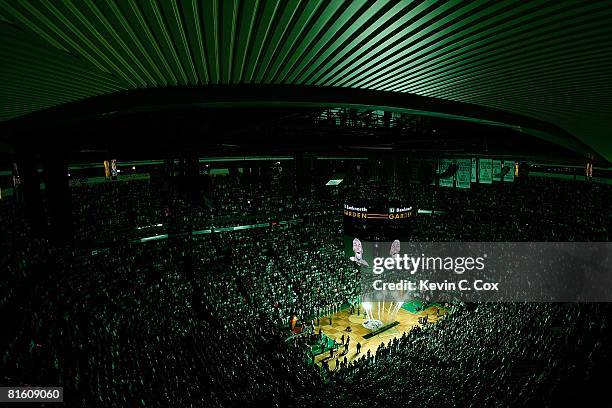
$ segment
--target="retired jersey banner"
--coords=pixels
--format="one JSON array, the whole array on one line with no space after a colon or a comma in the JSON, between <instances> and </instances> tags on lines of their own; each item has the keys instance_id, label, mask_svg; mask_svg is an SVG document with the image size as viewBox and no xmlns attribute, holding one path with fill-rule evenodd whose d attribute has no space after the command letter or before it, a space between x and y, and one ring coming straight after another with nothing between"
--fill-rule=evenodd
<instances>
[{"instance_id":1,"label":"retired jersey banner","mask_svg":"<svg viewBox=\"0 0 612 408\"><path fill-rule=\"evenodd\" d=\"M470 188L471 182L471 172L472 166L471 159L457 159L456 162L458 169L456 175L456 188Z\"/></svg>"},{"instance_id":2,"label":"retired jersey banner","mask_svg":"<svg viewBox=\"0 0 612 408\"><path fill-rule=\"evenodd\" d=\"M114 158L112 161L111 159L111 177L114 181L116 179L118 174L117 162Z\"/></svg>"},{"instance_id":3,"label":"retired jersey banner","mask_svg":"<svg viewBox=\"0 0 612 408\"><path fill-rule=\"evenodd\" d=\"M454 165L454 160L452 159L440 159L439 161L438 174L443 174L453 163ZM454 176L449 176L451 177L440 178L439 183L440 186L445 187L453 187L454 183Z\"/></svg>"},{"instance_id":4,"label":"retired jersey banner","mask_svg":"<svg viewBox=\"0 0 612 408\"><path fill-rule=\"evenodd\" d=\"M492 160L492 177L493 181L501 181L502 160Z\"/></svg>"},{"instance_id":5,"label":"retired jersey banner","mask_svg":"<svg viewBox=\"0 0 612 408\"><path fill-rule=\"evenodd\" d=\"M492 159L479 159L479 183L490 184L492 183Z\"/></svg>"},{"instance_id":6,"label":"retired jersey banner","mask_svg":"<svg viewBox=\"0 0 612 408\"><path fill-rule=\"evenodd\" d=\"M514 161L509 161L507 160L503 162L503 168L508 167L507 171L503 177L503 181L506 182L514 182L515 165Z\"/></svg>"},{"instance_id":7,"label":"retired jersey banner","mask_svg":"<svg viewBox=\"0 0 612 408\"><path fill-rule=\"evenodd\" d=\"M476 183L477 181L477 165L478 159L476 158L472 158L471 161L471 182Z\"/></svg>"}]
</instances>

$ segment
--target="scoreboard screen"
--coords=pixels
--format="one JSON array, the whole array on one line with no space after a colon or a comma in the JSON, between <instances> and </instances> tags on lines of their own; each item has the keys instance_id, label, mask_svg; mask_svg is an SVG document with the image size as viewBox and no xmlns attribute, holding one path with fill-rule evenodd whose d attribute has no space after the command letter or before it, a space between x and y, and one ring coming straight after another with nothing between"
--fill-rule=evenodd
<instances>
[{"instance_id":1,"label":"scoreboard screen","mask_svg":"<svg viewBox=\"0 0 612 408\"><path fill-rule=\"evenodd\" d=\"M376 221L387 221L406 220L412 218L416 213L415 209L412 206L408 207L390 207L383 209L373 209L361 206L354 206L345 204L343 213L344 217L347 217L356 219Z\"/></svg>"},{"instance_id":2,"label":"scoreboard screen","mask_svg":"<svg viewBox=\"0 0 612 408\"><path fill-rule=\"evenodd\" d=\"M417 209L412 206L395 206L391 205L385 206L369 207L362 205L345 204L343 210L343 216L344 234L348 236L352 239L357 238L368 241L387 241L391 242L397 239L406 239L409 237L412 225L412 221L417 213Z\"/></svg>"}]
</instances>

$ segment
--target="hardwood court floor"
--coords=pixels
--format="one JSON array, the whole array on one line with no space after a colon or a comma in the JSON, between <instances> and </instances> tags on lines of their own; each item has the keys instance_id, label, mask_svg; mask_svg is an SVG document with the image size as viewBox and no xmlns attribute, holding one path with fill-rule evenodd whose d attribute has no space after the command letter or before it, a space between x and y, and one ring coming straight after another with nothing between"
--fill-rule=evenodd
<instances>
[{"instance_id":1,"label":"hardwood court floor","mask_svg":"<svg viewBox=\"0 0 612 408\"><path fill-rule=\"evenodd\" d=\"M395 320L400 324L379 334L368 339L362 338L371 331L361 326L365 318L362 309L360 317L356 314L350 315L350 308L339 312L332 315L332 324L329 326L329 317L324 317L320 319L320 325L314 329L317 334L320 327L324 334L340 343L342 335L350 337L350 345L348 354L346 355L349 362L366 354L369 349L373 355L382 342L388 344L390 340L401 336L404 332L408 332L412 327L418 325L418 318L428 315L428 322L435 322L445 313L444 309L435 306L431 306L427 309L414 314L404 309L400 309L396 316ZM320 364L324 360L329 358L329 351L315 357L316 364ZM334 370L337 353L332 360L329 360L329 369ZM358 356L356 353L356 346L358 342L362 345L361 352ZM340 354L344 349L341 345L338 350ZM343 360L344 356L340 356L339 361ZM351 332L345 330L350 326Z\"/></svg>"}]
</instances>

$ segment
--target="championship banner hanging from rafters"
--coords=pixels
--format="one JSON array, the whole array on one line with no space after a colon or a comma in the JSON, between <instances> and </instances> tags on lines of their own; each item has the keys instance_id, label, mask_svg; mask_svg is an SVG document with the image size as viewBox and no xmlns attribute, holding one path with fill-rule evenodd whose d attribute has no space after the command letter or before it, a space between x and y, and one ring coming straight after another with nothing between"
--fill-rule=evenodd
<instances>
[{"instance_id":1,"label":"championship banner hanging from rafters","mask_svg":"<svg viewBox=\"0 0 612 408\"><path fill-rule=\"evenodd\" d=\"M492 159L479 159L479 183L490 184L492 183Z\"/></svg>"},{"instance_id":2,"label":"championship banner hanging from rafters","mask_svg":"<svg viewBox=\"0 0 612 408\"><path fill-rule=\"evenodd\" d=\"M502 162L503 161L494 159L493 161L492 159L492 177L493 181L502 181L501 178L502 178L501 174L502 168Z\"/></svg>"},{"instance_id":3,"label":"championship banner hanging from rafters","mask_svg":"<svg viewBox=\"0 0 612 408\"><path fill-rule=\"evenodd\" d=\"M471 159L456 159L456 163L458 167L456 174L456 187L458 188L469 189L471 184L471 174L472 164Z\"/></svg>"},{"instance_id":4,"label":"championship banner hanging from rafters","mask_svg":"<svg viewBox=\"0 0 612 408\"><path fill-rule=\"evenodd\" d=\"M454 159L440 159L439 162L438 170L438 174L442 174L447 171L449 167L453 164L454 164ZM449 176L451 177L440 178L439 181L439 186L446 187L453 187L454 185L454 176Z\"/></svg>"},{"instance_id":5,"label":"championship banner hanging from rafters","mask_svg":"<svg viewBox=\"0 0 612 408\"><path fill-rule=\"evenodd\" d=\"M472 158L471 161L471 182L476 183L477 181L477 165L478 159L476 158Z\"/></svg>"}]
</instances>

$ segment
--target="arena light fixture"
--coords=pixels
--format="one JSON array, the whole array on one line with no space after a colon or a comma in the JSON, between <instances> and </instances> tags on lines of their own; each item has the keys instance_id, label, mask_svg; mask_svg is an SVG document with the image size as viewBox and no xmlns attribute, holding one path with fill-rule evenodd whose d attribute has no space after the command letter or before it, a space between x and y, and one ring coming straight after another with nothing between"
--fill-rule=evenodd
<instances>
[{"instance_id":1,"label":"arena light fixture","mask_svg":"<svg viewBox=\"0 0 612 408\"><path fill-rule=\"evenodd\" d=\"M326 186L336 186L342 183L343 179L330 179L326 184Z\"/></svg>"},{"instance_id":2,"label":"arena light fixture","mask_svg":"<svg viewBox=\"0 0 612 408\"><path fill-rule=\"evenodd\" d=\"M140 241L141 243L158 240L167 239L169 235L165 234L161 234L163 235L158 235L147 237L141 238Z\"/></svg>"}]
</instances>

